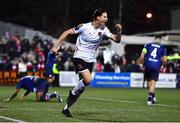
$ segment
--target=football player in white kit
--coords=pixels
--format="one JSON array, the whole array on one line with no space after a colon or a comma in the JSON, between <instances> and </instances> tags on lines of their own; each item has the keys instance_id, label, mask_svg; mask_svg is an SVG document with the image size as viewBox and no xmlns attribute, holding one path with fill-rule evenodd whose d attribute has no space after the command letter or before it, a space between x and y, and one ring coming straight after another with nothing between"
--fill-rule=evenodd
<instances>
[{"instance_id":1,"label":"football player in white kit","mask_svg":"<svg viewBox=\"0 0 180 123\"><path fill-rule=\"evenodd\" d=\"M115 27L117 31L117 33L115 34L111 33L109 29L107 28L105 24L108 20L108 18L106 10L99 8L94 11L93 17L93 21L88 23L81 24L76 27L75 27L63 32L61 36L59 37L58 41L54 46L51 51L57 53L58 46L70 35L72 35L77 34L78 36L76 42L76 47L75 52L73 57L73 61L75 68L76 73L78 73L80 78L78 83L73 89L69 91L69 95L67 99L67 103L62 111L62 113L68 117L72 117L72 115L69 109L76 101L79 97L84 91L85 87L89 85L91 81L91 74L94 62L96 61L95 54L96 51L98 47L103 40L104 38L108 38L112 39L115 43L120 43L121 39L121 36L122 28L121 24L116 24Z\"/></svg>"}]
</instances>

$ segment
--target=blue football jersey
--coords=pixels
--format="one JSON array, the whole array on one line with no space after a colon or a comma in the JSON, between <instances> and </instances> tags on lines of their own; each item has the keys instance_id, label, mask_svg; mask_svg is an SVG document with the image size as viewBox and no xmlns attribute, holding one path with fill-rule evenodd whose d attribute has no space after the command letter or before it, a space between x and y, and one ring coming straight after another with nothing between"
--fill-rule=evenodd
<instances>
[{"instance_id":1,"label":"blue football jersey","mask_svg":"<svg viewBox=\"0 0 180 123\"><path fill-rule=\"evenodd\" d=\"M26 76L22 77L18 83L17 82L16 88L19 89L23 88L28 91L35 92L36 88L35 85L35 81L40 77L36 76Z\"/></svg>"},{"instance_id":2,"label":"blue football jersey","mask_svg":"<svg viewBox=\"0 0 180 123\"><path fill-rule=\"evenodd\" d=\"M46 79L42 78L41 78L37 80L36 83L37 92L42 92L47 93L50 85Z\"/></svg>"},{"instance_id":3,"label":"blue football jersey","mask_svg":"<svg viewBox=\"0 0 180 123\"><path fill-rule=\"evenodd\" d=\"M167 52L166 48L159 43L157 42L151 42L153 43L149 43L144 46L143 50L145 54L144 64L145 68L150 68L154 69L159 70L162 64L162 58L163 56L167 56Z\"/></svg>"}]
</instances>

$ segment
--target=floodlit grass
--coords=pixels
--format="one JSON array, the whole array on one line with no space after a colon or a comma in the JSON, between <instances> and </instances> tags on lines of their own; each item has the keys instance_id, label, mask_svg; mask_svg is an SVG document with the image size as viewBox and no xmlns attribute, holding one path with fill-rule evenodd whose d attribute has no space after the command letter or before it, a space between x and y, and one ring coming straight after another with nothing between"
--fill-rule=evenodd
<instances>
[{"instance_id":1,"label":"floodlit grass","mask_svg":"<svg viewBox=\"0 0 180 123\"><path fill-rule=\"evenodd\" d=\"M25 92L22 90L21 92L15 99L10 102L3 102L2 100L10 96L14 91L16 87L6 86L0 86L0 116L5 117L11 118L27 122L121 122L119 121L130 122L132 121L137 122L143 121L146 122L152 121L159 122L163 122L180 121L180 89L157 89L156 93L158 101L157 104L149 107L146 105L147 93L147 89L138 89L104 88L87 88L85 92L81 97L79 101L73 106L71 110L74 116L73 118L68 118L61 114L62 108L64 107L67 96L70 88L51 87L49 92L54 92L55 90L59 92L63 95L63 103L58 103L56 99L52 99L51 101L47 102L35 102L35 94L31 93L30 95L26 97L24 101L19 100L20 95ZM0 117L0 122L12 122L12 121Z\"/></svg>"}]
</instances>

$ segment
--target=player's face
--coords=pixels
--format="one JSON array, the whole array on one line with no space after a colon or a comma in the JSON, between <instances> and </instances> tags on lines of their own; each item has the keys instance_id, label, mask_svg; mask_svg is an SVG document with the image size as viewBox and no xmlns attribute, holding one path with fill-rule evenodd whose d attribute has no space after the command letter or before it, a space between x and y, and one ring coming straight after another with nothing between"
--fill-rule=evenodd
<instances>
[{"instance_id":1,"label":"player's face","mask_svg":"<svg viewBox=\"0 0 180 123\"><path fill-rule=\"evenodd\" d=\"M56 79L53 77L52 78L48 78L48 82L51 83Z\"/></svg>"},{"instance_id":2,"label":"player's face","mask_svg":"<svg viewBox=\"0 0 180 123\"><path fill-rule=\"evenodd\" d=\"M98 20L100 26L104 26L105 24L108 20L107 13L106 12L104 13L96 19Z\"/></svg>"},{"instance_id":3,"label":"player's face","mask_svg":"<svg viewBox=\"0 0 180 123\"><path fill-rule=\"evenodd\" d=\"M160 38L159 38L158 41L160 44L162 39Z\"/></svg>"},{"instance_id":4,"label":"player's face","mask_svg":"<svg viewBox=\"0 0 180 123\"><path fill-rule=\"evenodd\" d=\"M163 39L159 38L156 38L155 41L161 43L161 40Z\"/></svg>"}]
</instances>

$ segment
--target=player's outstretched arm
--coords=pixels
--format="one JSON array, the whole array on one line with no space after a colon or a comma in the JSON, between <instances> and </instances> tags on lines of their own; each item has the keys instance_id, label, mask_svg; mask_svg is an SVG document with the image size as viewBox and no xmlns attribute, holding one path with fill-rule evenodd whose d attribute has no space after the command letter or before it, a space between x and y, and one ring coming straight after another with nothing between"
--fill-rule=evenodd
<instances>
[{"instance_id":1,"label":"player's outstretched arm","mask_svg":"<svg viewBox=\"0 0 180 123\"><path fill-rule=\"evenodd\" d=\"M144 59L145 55L144 51L142 51L140 56L139 59L139 65L142 71L146 70L145 69L143 65L144 63Z\"/></svg>"},{"instance_id":2,"label":"player's outstretched arm","mask_svg":"<svg viewBox=\"0 0 180 123\"><path fill-rule=\"evenodd\" d=\"M15 89L17 90L11 95L13 96L10 96L12 97L2 100L7 102L10 101L15 98L18 94L19 93L19 89Z\"/></svg>"},{"instance_id":3,"label":"player's outstretched arm","mask_svg":"<svg viewBox=\"0 0 180 123\"><path fill-rule=\"evenodd\" d=\"M167 56L164 56L162 57L163 65L165 65L167 64Z\"/></svg>"},{"instance_id":4,"label":"player's outstretched arm","mask_svg":"<svg viewBox=\"0 0 180 123\"><path fill-rule=\"evenodd\" d=\"M39 101L38 94L36 91L36 101Z\"/></svg>"},{"instance_id":5,"label":"player's outstretched arm","mask_svg":"<svg viewBox=\"0 0 180 123\"><path fill-rule=\"evenodd\" d=\"M10 98L6 98L8 99L3 99L4 102L6 102L10 101Z\"/></svg>"},{"instance_id":6,"label":"player's outstretched arm","mask_svg":"<svg viewBox=\"0 0 180 123\"><path fill-rule=\"evenodd\" d=\"M111 39L117 43L120 43L121 39L121 36L122 28L121 24L116 24L115 26L117 33L116 34L112 34Z\"/></svg>"},{"instance_id":7,"label":"player's outstretched arm","mask_svg":"<svg viewBox=\"0 0 180 123\"><path fill-rule=\"evenodd\" d=\"M26 91L20 98L20 100L24 100L24 99L30 92L31 91Z\"/></svg>"},{"instance_id":8,"label":"player's outstretched arm","mask_svg":"<svg viewBox=\"0 0 180 123\"><path fill-rule=\"evenodd\" d=\"M59 38L57 42L53 47L51 50L52 52L57 53L57 50L60 44L66 39L67 39L68 36L71 35L75 34L74 30L72 28L68 30L63 32L61 36Z\"/></svg>"}]
</instances>

